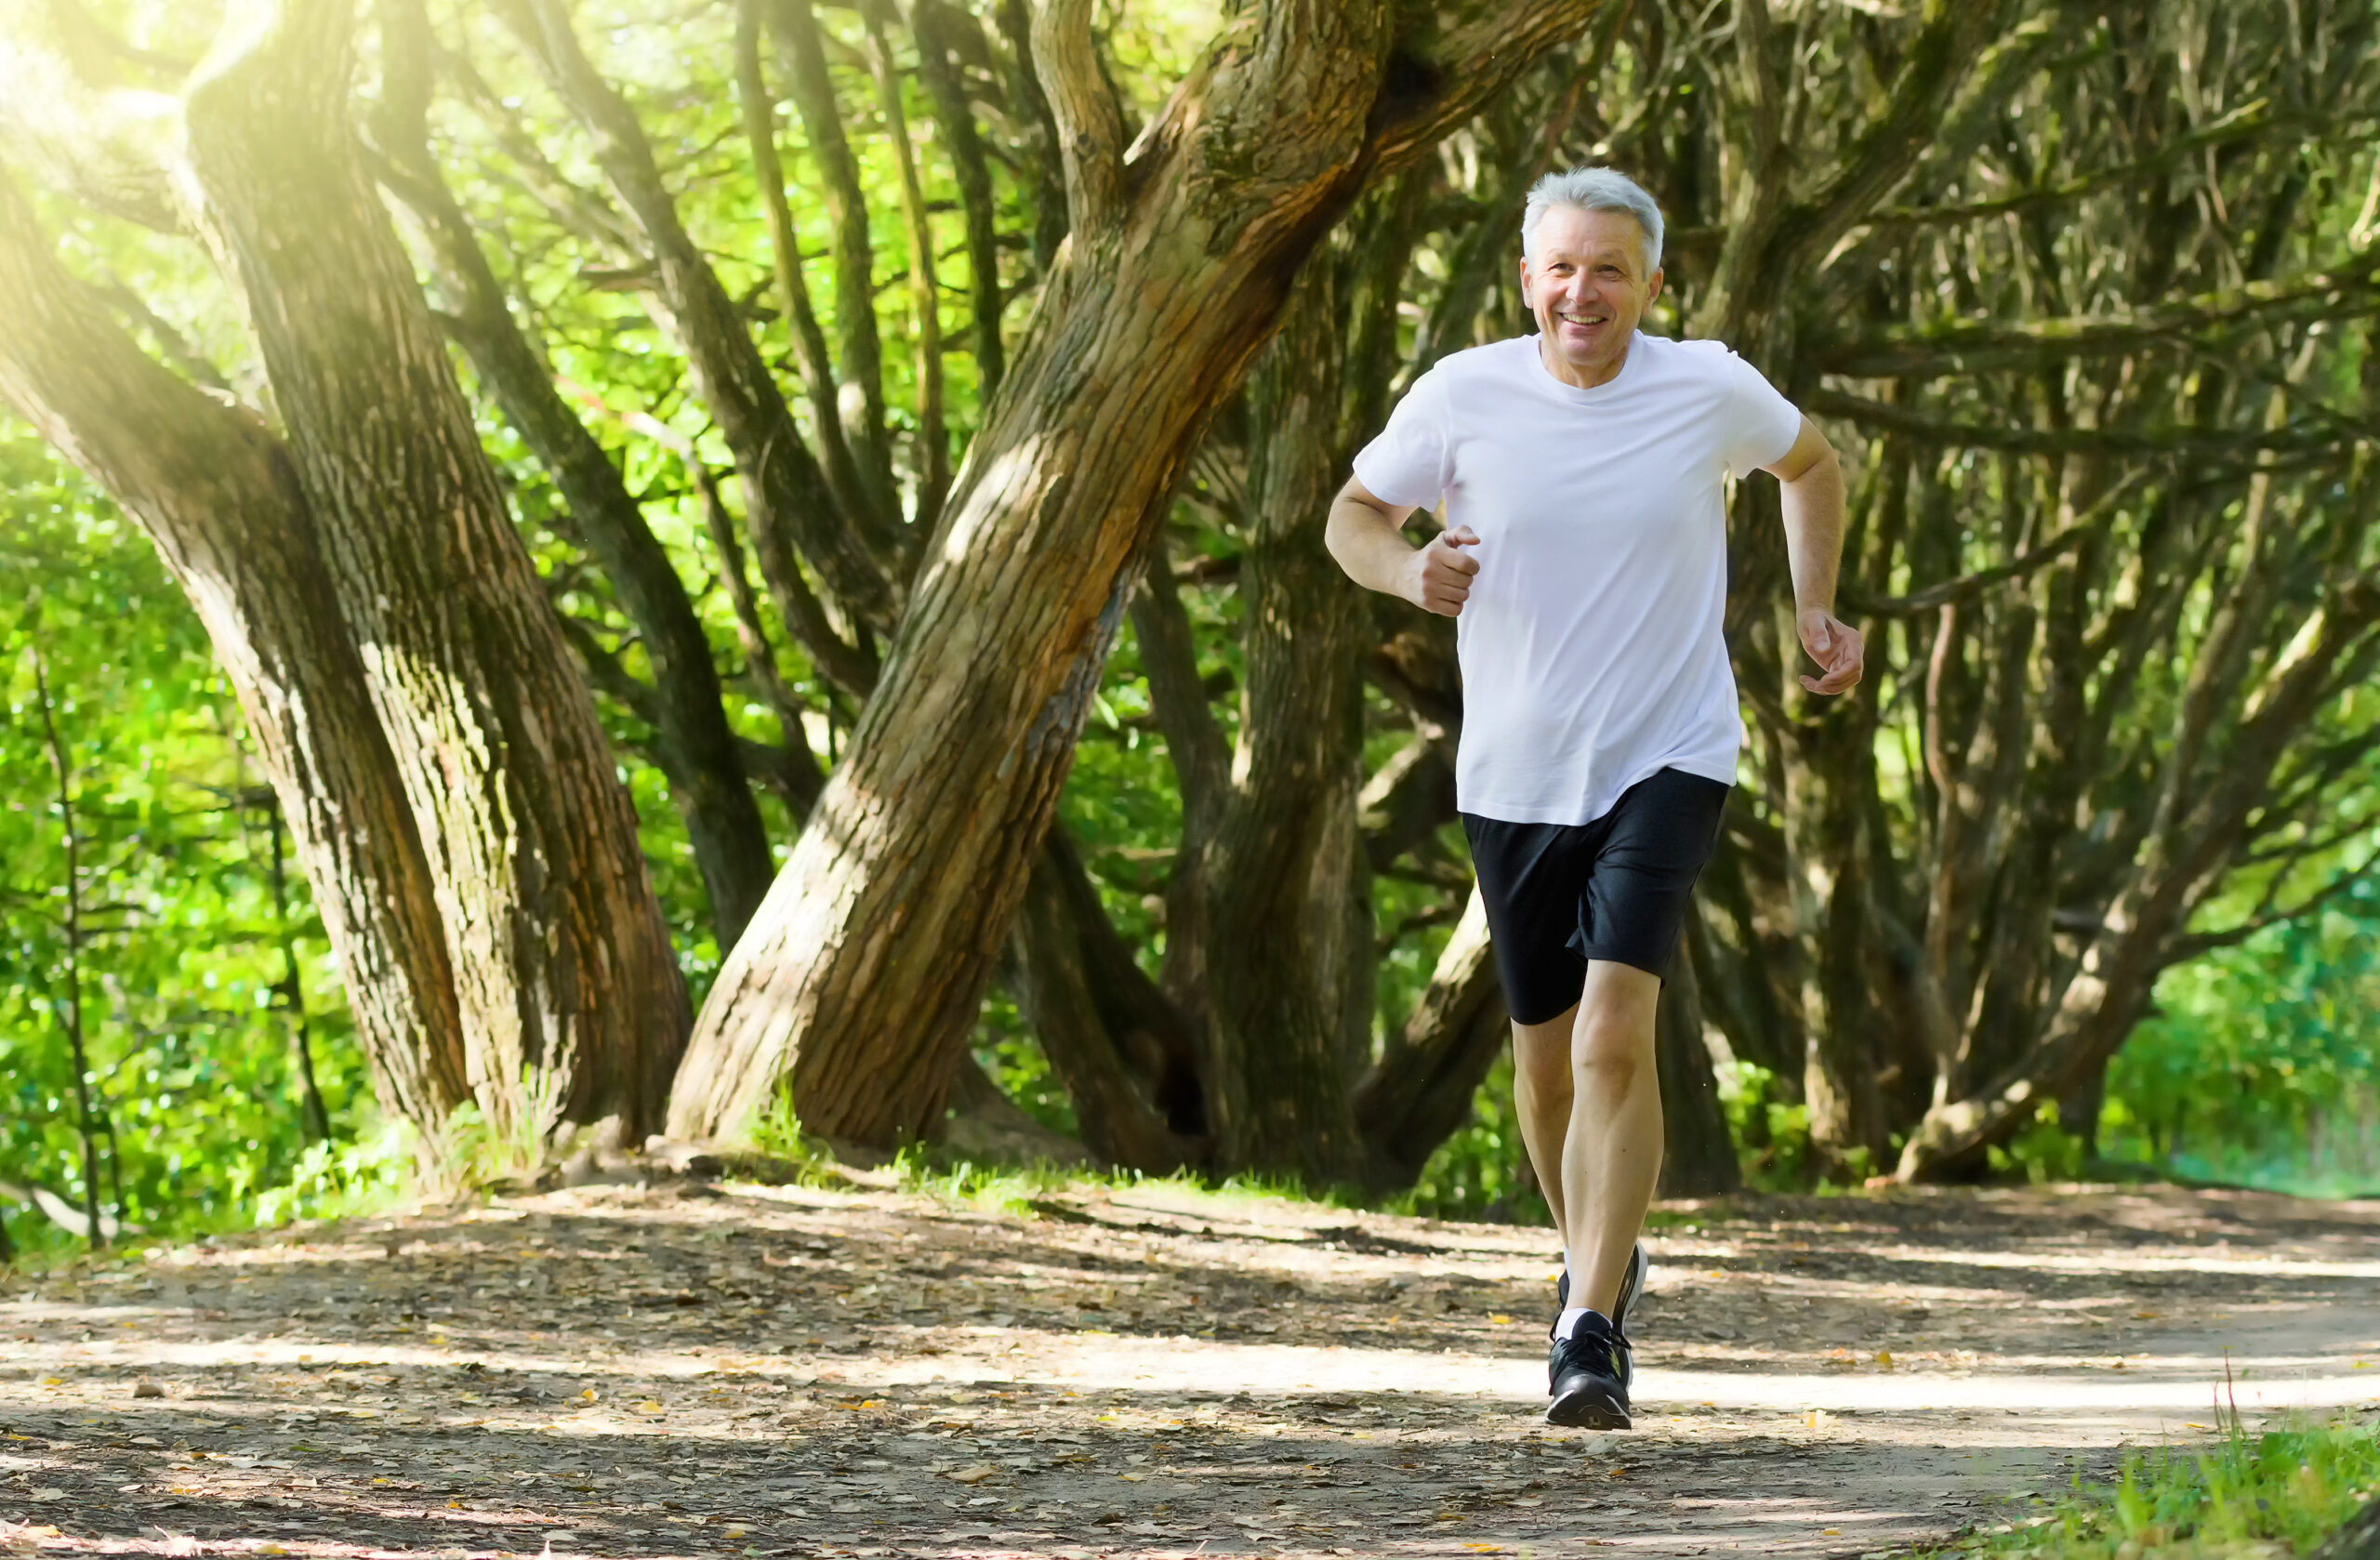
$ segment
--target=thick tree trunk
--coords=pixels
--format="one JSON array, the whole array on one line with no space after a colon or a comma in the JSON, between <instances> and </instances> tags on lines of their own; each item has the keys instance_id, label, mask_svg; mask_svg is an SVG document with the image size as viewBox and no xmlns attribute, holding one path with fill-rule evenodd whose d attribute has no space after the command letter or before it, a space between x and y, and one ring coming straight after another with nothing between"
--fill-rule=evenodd
<instances>
[{"instance_id":1,"label":"thick tree trunk","mask_svg":"<svg viewBox=\"0 0 2380 1560\"><path fill-rule=\"evenodd\" d=\"M609 1123L633 1142L654 1126L686 1033L685 996L637 841L635 818L588 694L510 521L438 332L349 136L347 0L312 0L290 7L217 53L186 94L187 149L205 229L245 298L288 432L296 470L318 522L336 601L361 647L366 681L431 865L466 1038L471 1091L501 1140L527 1144L563 1122Z\"/></svg>"},{"instance_id":2,"label":"thick tree trunk","mask_svg":"<svg viewBox=\"0 0 2380 1560\"><path fill-rule=\"evenodd\" d=\"M1052 828L1032 870L1027 896L1017 919L1009 983L1052 1066L1068 1089L1084 1144L1104 1161L1158 1174L1207 1163L1210 1145L1199 1052L1183 1016L1135 962L1131 950L1108 920L1071 839L1063 828Z\"/></svg>"},{"instance_id":3,"label":"thick tree trunk","mask_svg":"<svg viewBox=\"0 0 2380 1560\"><path fill-rule=\"evenodd\" d=\"M1369 1059L1374 960L1369 874L1358 817L1363 760L1362 657L1371 640L1371 607L1324 549L1322 532L1348 456L1340 371L1351 357L1342 269L1325 255L1307 266L1284 324L1252 379L1250 411L1257 437L1250 477L1250 543L1242 566L1246 679L1239 747L1197 869L1197 928L1181 928L1199 957L1220 1163L1333 1184L1361 1180L1368 1156L1350 1107L1349 1082Z\"/></svg>"},{"instance_id":4,"label":"thick tree trunk","mask_svg":"<svg viewBox=\"0 0 2380 1560\"><path fill-rule=\"evenodd\" d=\"M1858 755L1861 743L1872 746L1872 727L1861 704L1839 702L1818 711L1787 736L1785 832L1796 915L1805 945L1801 1008L1807 1043L1804 1078L1813 1147L1834 1170L1858 1163L1854 1157L1864 1150L1866 1172L1879 1171L1888 1145L1879 1085L1867 943L1865 867L1860 848L1858 805L1867 771Z\"/></svg>"},{"instance_id":5,"label":"thick tree trunk","mask_svg":"<svg viewBox=\"0 0 2380 1560\"><path fill-rule=\"evenodd\" d=\"M886 1144L917 1133L938 1115L948 1076L1028 878L1148 532L1197 434L1273 329L1297 266L1380 164L1408 156L1586 19L1592 0L1539 0L1470 17L1388 71L1395 27L1384 7L1278 8L1232 21L1127 163L1115 105L1098 73L1086 5L1064 0L1036 23L1037 54L1064 137L1072 221L1066 250L952 496L879 687L792 859L711 992L672 1100L672 1135L713 1135L737 1122L788 1074L806 1123L833 1134Z\"/></svg>"},{"instance_id":6,"label":"thick tree trunk","mask_svg":"<svg viewBox=\"0 0 2380 1560\"><path fill-rule=\"evenodd\" d=\"M419 1L382 7L384 70L391 111L377 126L384 154L402 169L397 191L419 213L437 255L449 306L447 327L562 494L578 534L603 569L653 667L655 750L708 893L720 947L732 947L764 895L773 874L768 838L728 721L709 643L682 582L612 457L563 400L548 369L512 315L500 284L430 152L424 127L431 42Z\"/></svg>"},{"instance_id":7,"label":"thick tree trunk","mask_svg":"<svg viewBox=\"0 0 2380 1560\"><path fill-rule=\"evenodd\" d=\"M1669 1196L1722 1196L1740 1189L1741 1174L1704 1037L1698 972L1691 952L1694 939L1685 938L1660 993L1657 1020L1657 1066L1663 1114L1665 1143L1659 1180L1660 1194Z\"/></svg>"},{"instance_id":8,"label":"thick tree trunk","mask_svg":"<svg viewBox=\"0 0 2380 1560\"><path fill-rule=\"evenodd\" d=\"M0 395L117 500L150 536L195 608L235 694L309 877L384 1109L430 1131L469 1093L464 1037L431 872L399 773L375 714L361 658L338 612L310 511L284 449L257 417L179 380L143 353L44 247L31 210L9 183L0 179L0 294L17 301L10 329L0 335Z\"/></svg>"},{"instance_id":9,"label":"thick tree trunk","mask_svg":"<svg viewBox=\"0 0 2380 1560\"><path fill-rule=\"evenodd\" d=\"M1355 1088L1353 1109L1369 1154L1367 1184L1375 1194L1410 1187L1438 1145L1469 1118L1475 1094L1511 1033L1481 899L1474 889L1411 1016Z\"/></svg>"}]
</instances>

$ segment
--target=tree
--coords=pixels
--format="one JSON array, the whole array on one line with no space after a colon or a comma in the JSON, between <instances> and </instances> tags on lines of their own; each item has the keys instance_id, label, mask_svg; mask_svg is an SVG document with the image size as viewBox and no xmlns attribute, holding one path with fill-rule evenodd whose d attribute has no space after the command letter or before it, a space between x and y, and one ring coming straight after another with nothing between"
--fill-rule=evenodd
<instances>
[{"instance_id":1,"label":"tree","mask_svg":"<svg viewBox=\"0 0 2380 1560\"><path fill-rule=\"evenodd\" d=\"M365 1025L396 1107L433 1131L455 1103L472 1098L500 1136L537 1140L567 1121L638 1136L648 1128L684 1036L684 996L602 729L515 534L411 270L353 153L348 124L349 7L309 0L230 36L184 89L184 211L244 303L284 429L279 434L163 374L106 322L89 297L44 254L20 206L6 212L7 267L36 309L0 372L12 401L139 514L197 593L223 596L209 625L265 742L269 763L317 881L354 869L350 911L330 919L351 984L387 1016ZM112 417L145 400L184 443L165 447ZM247 605L296 588L306 602Z\"/></svg>"},{"instance_id":2,"label":"tree","mask_svg":"<svg viewBox=\"0 0 2380 1560\"><path fill-rule=\"evenodd\" d=\"M2050 1102L2088 1086L2142 1014L2158 971L2259 926L2314 908L2358 871L2330 818L2365 786L2363 721L2340 703L2379 654L2355 373L2373 305L2369 247L2338 240L2348 167L2322 132L2372 112L2368 13L2320 7L2289 23L2195 8L1931 7L1906 28L1802 18L1787 27L1739 6L1728 69L1680 55L1680 83L1715 98L1729 157L1683 124L1649 158L1682 231L1673 279L1696 326L1737 341L1837 429L1859 472L1845 577L1850 606L1885 620L1873 696L1821 711L1794 693L1765 525L1747 528L1730 617L1740 682L1758 722L1752 783L1706 883L1712 925L1697 945L1704 995L1739 1055L1771 1069L1808 1103L1814 1141L1834 1165L1922 1177L1964 1172ZM2253 913L2229 924L2195 924L2240 881L2264 885ZM1836 107L1853 94L1884 105L1866 119Z\"/></svg>"},{"instance_id":3,"label":"tree","mask_svg":"<svg viewBox=\"0 0 2380 1560\"><path fill-rule=\"evenodd\" d=\"M1511 274L1521 192L1540 167L1607 160L1643 175L1673 217L1661 330L1726 337L1827 423L1856 478L1844 607L1883 624L1870 694L1821 710L1793 686L1772 489L1756 478L1736 494L1730 634L1753 741L1660 1021L1674 1190L1730 1183L1707 1038L1723 1036L1740 1084L1805 1106L1829 1173L1962 1174L2053 1098L2082 1105L2161 967L2315 907L2360 869L2369 710L2349 694L2373 656L2360 380L2373 291L2360 125L2373 95L2360 12L1924 6L1908 14L1580 4L1236 14L1179 70L1161 14L1094 30L1077 4L755 0L597 31L561 0L381 4L364 92L351 92L321 6L294 7L220 69L306 74L248 112L193 91L190 177L166 186L139 116L86 112L132 83L178 83L172 25L145 51L62 0L0 100L0 134L60 245L1 211L0 281L33 301L38 328L0 346L0 383L144 517L223 646L379 1054L432 1120L466 1097L485 998L487 950L461 937L449 800L426 794L436 703L379 675L390 632L455 680L521 787L588 799L588 868L623 885L634 829L693 976L732 947L669 1106L673 1131L724 1132L782 1086L813 1128L882 1142L932 1132L968 1038L1014 1006L1105 1157L1397 1185L1460 1120L1505 1030L1452 812L1461 697L1448 626L1355 594L1319 555L1320 502L1409 377L1444 353L1524 326ZM502 568L406 584L390 517L430 511ZM524 759L507 708L564 711L554 773ZM215 235L214 284L177 282L175 244L130 224ZM456 605L509 651L483 666L430 631ZM655 922L623 887L622 958L650 970ZM616 758L647 809L631 821L601 770ZM657 1113L665 1078L631 1056L637 1108ZM367 177L394 203L413 265L390 245ZM551 813L523 802L524 851L548 851ZM373 438L430 459L342 464ZM395 570L394 625L360 593ZM300 198L324 231L281 233Z\"/></svg>"},{"instance_id":4,"label":"tree","mask_svg":"<svg viewBox=\"0 0 2380 1560\"><path fill-rule=\"evenodd\" d=\"M1408 162L1590 14L1585 3L1483 7L1448 17L1368 5L1324 14L1270 7L1229 21L1164 111L1128 149L1082 3L1062 0L1036 15L1032 46L1065 167L1068 236L930 541L879 682L792 856L707 999L671 1100L672 1131L695 1136L732 1128L787 1077L806 1119L826 1132L886 1143L932 1126L1025 884L1144 550L1201 430L1279 318L1299 262L1366 182Z\"/></svg>"}]
</instances>

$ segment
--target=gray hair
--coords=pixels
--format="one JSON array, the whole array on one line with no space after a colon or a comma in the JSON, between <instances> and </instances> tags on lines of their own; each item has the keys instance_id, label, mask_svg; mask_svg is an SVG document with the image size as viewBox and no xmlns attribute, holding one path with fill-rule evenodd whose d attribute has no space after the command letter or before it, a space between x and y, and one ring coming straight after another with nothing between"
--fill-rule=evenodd
<instances>
[{"instance_id":1,"label":"gray hair","mask_svg":"<svg viewBox=\"0 0 2380 1560\"><path fill-rule=\"evenodd\" d=\"M1548 172L1528 191L1522 225L1524 256L1534 258L1536 234L1546 212L1559 205L1588 211L1622 211L1635 218L1644 235L1647 275L1660 265L1664 222L1657 204L1648 192L1631 178L1612 168L1581 166L1560 172Z\"/></svg>"}]
</instances>

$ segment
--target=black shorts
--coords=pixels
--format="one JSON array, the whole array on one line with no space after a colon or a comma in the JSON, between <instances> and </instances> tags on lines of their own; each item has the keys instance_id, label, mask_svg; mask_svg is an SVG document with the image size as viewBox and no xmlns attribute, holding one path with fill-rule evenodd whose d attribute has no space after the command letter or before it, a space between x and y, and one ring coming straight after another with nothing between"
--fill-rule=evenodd
<instances>
[{"instance_id":1,"label":"black shorts","mask_svg":"<svg viewBox=\"0 0 2380 1560\"><path fill-rule=\"evenodd\" d=\"M1540 1024L1556 1018L1580 1000L1587 960L1615 960L1662 976L1674 949L1694 883L1714 847L1730 786L1666 767L1630 787L1606 814L1585 825L1506 822L1462 813L1509 1012L1520 1024Z\"/></svg>"}]
</instances>

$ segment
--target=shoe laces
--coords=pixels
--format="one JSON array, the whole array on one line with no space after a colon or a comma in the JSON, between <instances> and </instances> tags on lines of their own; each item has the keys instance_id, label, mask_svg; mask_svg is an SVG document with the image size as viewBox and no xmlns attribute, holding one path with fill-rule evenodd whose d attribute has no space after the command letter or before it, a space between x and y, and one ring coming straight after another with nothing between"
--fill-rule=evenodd
<instances>
[{"instance_id":1,"label":"shoe laces","mask_svg":"<svg viewBox=\"0 0 2380 1560\"><path fill-rule=\"evenodd\" d=\"M1626 1338L1616 1330L1606 1331L1592 1328L1583 1319L1570 1338L1557 1341L1565 1368L1581 1368L1599 1375L1619 1379L1620 1374L1615 1350L1630 1346Z\"/></svg>"}]
</instances>

